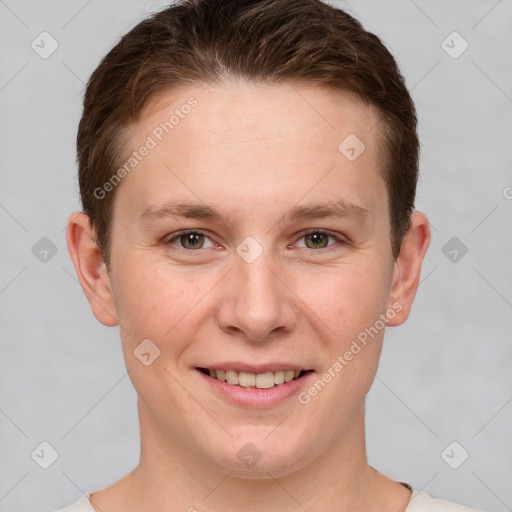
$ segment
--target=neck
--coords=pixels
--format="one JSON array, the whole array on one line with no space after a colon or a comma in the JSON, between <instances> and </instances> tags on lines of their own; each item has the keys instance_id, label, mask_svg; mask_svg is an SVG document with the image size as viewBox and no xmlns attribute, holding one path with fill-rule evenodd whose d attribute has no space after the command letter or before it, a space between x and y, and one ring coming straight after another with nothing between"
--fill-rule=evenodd
<instances>
[{"instance_id":1,"label":"neck","mask_svg":"<svg viewBox=\"0 0 512 512\"><path fill-rule=\"evenodd\" d=\"M405 509L411 494L407 489L379 474L367 464L364 431L364 404L354 414L352 420L333 445L301 467L290 472L284 470L245 474L217 466L186 444L185 440L176 439L163 431L139 404L141 432L141 461L135 470L115 485L116 489L107 496L100 491L91 497L91 503L98 509L109 510L167 512L171 510L197 511L213 510L254 512L264 510L295 511L303 509L311 512L336 510L337 512L383 510L391 509L397 512Z\"/></svg>"}]
</instances>

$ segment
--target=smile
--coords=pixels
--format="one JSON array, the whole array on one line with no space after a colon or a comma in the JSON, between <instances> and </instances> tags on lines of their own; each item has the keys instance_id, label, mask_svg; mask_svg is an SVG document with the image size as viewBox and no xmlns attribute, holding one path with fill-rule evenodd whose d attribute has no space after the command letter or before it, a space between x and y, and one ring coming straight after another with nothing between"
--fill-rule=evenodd
<instances>
[{"instance_id":1,"label":"smile","mask_svg":"<svg viewBox=\"0 0 512 512\"><path fill-rule=\"evenodd\" d=\"M309 371L297 370L284 370L270 371L256 374L244 371L228 370L204 368L198 368L200 371L214 379L224 382L234 386L248 388L269 389L292 381L298 379Z\"/></svg>"}]
</instances>

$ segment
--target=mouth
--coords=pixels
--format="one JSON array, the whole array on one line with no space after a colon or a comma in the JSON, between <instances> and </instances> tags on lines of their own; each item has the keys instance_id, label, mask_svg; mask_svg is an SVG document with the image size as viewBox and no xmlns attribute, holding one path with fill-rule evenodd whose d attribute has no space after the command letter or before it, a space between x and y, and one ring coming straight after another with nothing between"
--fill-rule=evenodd
<instances>
[{"instance_id":1,"label":"mouth","mask_svg":"<svg viewBox=\"0 0 512 512\"><path fill-rule=\"evenodd\" d=\"M293 369L270 371L262 373L252 373L245 371L239 371L231 369L227 370L214 368L204 368L198 367L197 369L211 378L231 385L235 387L265 389L277 387L302 378L314 370L307 370Z\"/></svg>"}]
</instances>

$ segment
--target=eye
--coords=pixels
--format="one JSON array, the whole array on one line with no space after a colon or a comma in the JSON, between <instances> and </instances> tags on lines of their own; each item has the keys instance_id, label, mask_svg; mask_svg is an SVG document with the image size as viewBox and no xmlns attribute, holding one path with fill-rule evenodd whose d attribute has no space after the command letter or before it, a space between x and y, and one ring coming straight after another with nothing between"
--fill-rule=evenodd
<instances>
[{"instance_id":1,"label":"eye","mask_svg":"<svg viewBox=\"0 0 512 512\"><path fill-rule=\"evenodd\" d=\"M304 240L304 245L298 247L304 247L310 249L320 249L329 248L336 245L345 244L346 242L341 238L330 233L320 230L315 230L304 233L299 240L301 241ZM329 243L329 239L334 240L334 243Z\"/></svg>"},{"instance_id":2,"label":"eye","mask_svg":"<svg viewBox=\"0 0 512 512\"><path fill-rule=\"evenodd\" d=\"M196 250L211 247L215 245L209 238L208 236L204 234L199 231L189 230L185 230L176 234L165 242L168 245L176 245L175 242L179 242L179 247L190 250Z\"/></svg>"},{"instance_id":3,"label":"eye","mask_svg":"<svg viewBox=\"0 0 512 512\"><path fill-rule=\"evenodd\" d=\"M184 230L175 234L164 243L167 245L176 245L180 248L191 251L215 247L216 245L206 234L196 230ZM335 246L343 245L347 243L344 239L331 233L321 230L313 230L302 234L297 243L300 248L313 249L326 249L335 248ZM331 239L335 242L330 242ZM305 243L301 244L302 240Z\"/></svg>"}]
</instances>

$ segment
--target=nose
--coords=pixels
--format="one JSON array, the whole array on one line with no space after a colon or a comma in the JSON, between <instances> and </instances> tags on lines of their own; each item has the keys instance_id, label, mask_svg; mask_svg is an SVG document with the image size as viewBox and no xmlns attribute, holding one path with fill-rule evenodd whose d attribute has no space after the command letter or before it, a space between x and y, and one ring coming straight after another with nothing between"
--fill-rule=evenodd
<instances>
[{"instance_id":1,"label":"nose","mask_svg":"<svg viewBox=\"0 0 512 512\"><path fill-rule=\"evenodd\" d=\"M251 341L258 342L273 338L278 333L292 332L297 323L298 316L293 303L294 296L282 276L282 272L277 272L271 268L271 260L261 255L257 260L249 263L240 258L236 261L235 266L228 275L228 282L220 301L217 313L217 320L221 329L228 334L243 333L244 337Z\"/></svg>"}]
</instances>

